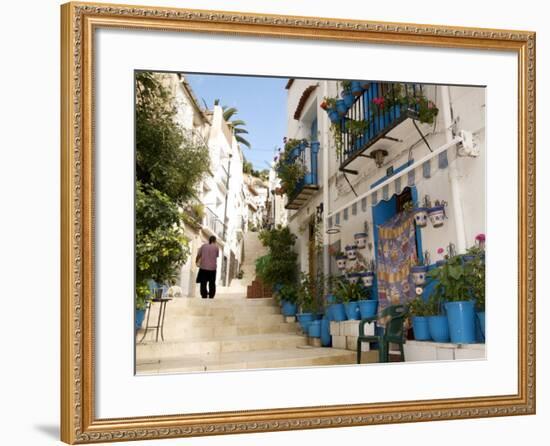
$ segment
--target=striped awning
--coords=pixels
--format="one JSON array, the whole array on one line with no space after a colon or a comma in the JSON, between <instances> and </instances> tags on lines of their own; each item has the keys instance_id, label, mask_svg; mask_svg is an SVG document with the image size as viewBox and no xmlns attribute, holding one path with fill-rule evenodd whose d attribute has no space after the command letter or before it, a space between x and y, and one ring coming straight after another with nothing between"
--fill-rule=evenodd
<instances>
[{"instance_id":1,"label":"striped awning","mask_svg":"<svg viewBox=\"0 0 550 446\"><path fill-rule=\"evenodd\" d=\"M428 181L440 171L448 168L450 162L454 162L456 158L456 150L448 150L455 146L462 139L457 138L435 150L417 162L415 162L408 167L396 173L379 184L373 187L368 191L355 198L344 206L338 208L334 211L328 213L328 226L329 230L336 225L340 226L352 216L356 215L360 212L370 212L370 207L376 205L382 200L389 200L392 196L401 194L405 188L419 185Z\"/></svg>"}]
</instances>

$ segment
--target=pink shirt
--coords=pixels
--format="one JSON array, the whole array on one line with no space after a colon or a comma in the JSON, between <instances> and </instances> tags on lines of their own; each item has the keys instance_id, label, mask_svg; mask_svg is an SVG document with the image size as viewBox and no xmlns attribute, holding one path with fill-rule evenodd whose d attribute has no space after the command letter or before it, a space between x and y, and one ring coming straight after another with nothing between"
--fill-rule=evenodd
<instances>
[{"instance_id":1,"label":"pink shirt","mask_svg":"<svg viewBox=\"0 0 550 446\"><path fill-rule=\"evenodd\" d=\"M198 254L200 257L200 268L205 270L214 271L216 270L217 263L216 260L219 255L219 247L215 244L203 244L199 250Z\"/></svg>"}]
</instances>

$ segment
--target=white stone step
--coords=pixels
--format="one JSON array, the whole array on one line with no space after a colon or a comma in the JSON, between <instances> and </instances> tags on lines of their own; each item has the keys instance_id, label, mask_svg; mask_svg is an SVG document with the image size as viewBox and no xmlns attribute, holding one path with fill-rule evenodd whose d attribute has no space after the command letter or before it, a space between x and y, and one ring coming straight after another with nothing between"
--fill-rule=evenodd
<instances>
[{"instance_id":1,"label":"white stone step","mask_svg":"<svg viewBox=\"0 0 550 446\"><path fill-rule=\"evenodd\" d=\"M173 313L166 316L164 326L166 327L171 324L181 326L191 327L212 326L225 326L234 325L238 326L247 325L270 325L284 322L284 318L281 313L275 314L258 314L254 312L242 312L234 315L225 315L219 316L215 315L209 316L205 316L183 315L179 316ZM153 318L154 314L152 314L149 325L156 325L157 318Z\"/></svg>"},{"instance_id":2,"label":"white stone step","mask_svg":"<svg viewBox=\"0 0 550 446\"><path fill-rule=\"evenodd\" d=\"M233 352L242 352L262 350L276 350L294 348L298 346L307 344L307 338L304 336L286 333L271 333L266 334L226 337L206 340L204 339L188 339L183 342L150 342L138 343L136 347L136 357L139 363L145 360L158 359L176 359L181 358L186 355L208 355Z\"/></svg>"},{"instance_id":3,"label":"white stone step","mask_svg":"<svg viewBox=\"0 0 550 446\"><path fill-rule=\"evenodd\" d=\"M281 314L281 309L277 306L256 306L252 307L244 306L230 306L218 307L204 305L206 306L173 307L169 309L167 306L166 315L167 319L170 313L170 318L179 318L183 316L216 316L220 317L231 316L249 316L256 315Z\"/></svg>"},{"instance_id":4,"label":"white stone step","mask_svg":"<svg viewBox=\"0 0 550 446\"><path fill-rule=\"evenodd\" d=\"M159 360L149 360L137 361L137 374L155 374L230 370L253 369L304 367L351 364L355 364L356 358L355 352L330 348L287 348L287 349L221 353L216 355L189 355L184 357Z\"/></svg>"},{"instance_id":5,"label":"white stone step","mask_svg":"<svg viewBox=\"0 0 550 446\"><path fill-rule=\"evenodd\" d=\"M278 306L278 305L274 298L241 299L225 298L217 296L213 299L191 298L177 298L167 303L167 307L171 308L176 307L190 306L201 307L234 307L239 306L244 307L267 306Z\"/></svg>"},{"instance_id":6,"label":"white stone step","mask_svg":"<svg viewBox=\"0 0 550 446\"><path fill-rule=\"evenodd\" d=\"M287 333L298 334L300 329L296 323L289 323L283 322L266 325L260 324L236 325L189 326L181 324L165 324L164 329L164 338L166 342L185 342L191 339L202 339L209 340L214 338L239 336L246 335ZM156 339L156 330L149 330L144 341L152 341ZM143 329L138 332L137 340L140 341L144 333ZM161 339L159 333L159 340Z\"/></svg>"}]
</instances>

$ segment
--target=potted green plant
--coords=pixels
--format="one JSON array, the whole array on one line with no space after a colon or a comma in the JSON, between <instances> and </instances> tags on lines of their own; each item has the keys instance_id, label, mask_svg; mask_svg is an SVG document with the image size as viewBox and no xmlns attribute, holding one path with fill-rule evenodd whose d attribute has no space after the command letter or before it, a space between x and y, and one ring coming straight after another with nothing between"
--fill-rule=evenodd
<instances>
[{"instance_id":1,"label":"potted green plant","mask_svg":"<svg viewBox=\"0 0 550 446\"><path fill-rule=\"evenodd\" d=\"M432 294L436 298L441 302L445 302L444 306L448 317L449 327L451 342L461 344L470 343L474 343L476 339L475 326L475 313L474 302L471 298L471 277L460 255L449 256L444 264L428 272L428 276L433 280L437 281Z\"/></svg>"},{"instance_id":2,"label":"potted green plant","mask_svg":"<svg viewBox=\"0 0 550 446\"><path fill-rule=\"evenodd\" d=\"M327 113L330 120L333 124L339 123L340 119L340 115L337 109L337 98L329 97L324 97L324 98L320 105Z\"/></svg>"},{"instance_id":3,"label":"potted green plant","mask_svg":"<svg viewBox=\"0 0 550 446\"><path fill-rule=\"evenodd\" d=\"M340 280L336 285L335 294L338 300L344 304L347 318L351 320L356 320L360 319L359 306L358 301L361 300L365 293L362 284L351 282L347 280Z\"/></svg>"},{"instance_id":4,"label":"potted green plant","mask_svg":"<svg viewBox=\"0 0 550 446\"><path fill-rule=\"evenodd\" d=\"M428 323L428 318L431 314L431 309L428 302L421 296L418 296L409 302L408 306L412 324L413 332L415 340L422 341L431 340Z\"/></svg>"},{"instance_id":5,"label":"potted green plant","mask_svg":"<svg viewBox=\"0 0 550 446\"><path fill-rule=\"evenodd\" d=\"M471 290L474 300L475 298L476 315L479 322L480 328L483 338L485 337L485 253L484 249L485 235L480 233L476 238L476 246L470 248L467 252L468 259L465 264L466 271L470 279ZM482 239L483 244L479 243L478 239Z\"/></svg>"},{"instance_id":6,"label":"potted green plant","mask_svg":"<svg viewBox=\"0 0 550 446\"><path fill-rule=\"evenodd\" d=\"M357 146L362 144L363 138L369 127L370 123L369 121L364 119L358 120L352 120L350 119L345 121L345 128L347 132L350 136L352 146Z\"/></svg>"},{"instance_id":7,"label":"potted green plant","mask_svg":"<svg viewBox=\"0 0 550 446\"><path fill-rule=\"evenodd\" d=\"M347 318L344 305L339 295L336 294L337 285L341 279L340 277L328 276L326 282L325 307L326 305L327 311L326 311L328 318L332 321L337 321L337 322L346 320Z\"/></svg>"},{"instance_id":8,"label":"potted green plant","mask_svg":"<svg viewBox=\"0 0 550 446\"><path fill-rule=\"evenodd\" d=\"M297 308L298 294L295 284L286 284L281 287L277 293L279 299L281 303L281 309L283 316L288 317L295 316L297 312Z\"/></svg>"},{"instance_id":9,"label":"potted green plant","mask_svg":"<svg viewBox=\"0 0 550 446\"><path fill-rule=\"evenodd\" d=\"M297 262L297 253L293 251L296 240L296 236L292 233L288 227L278 226L268 230L262 230L258 236L263 246L267 248L268 254L258 258L255 263L256 269L256 276L265 284L271 286L278 284L279 288L284 285L296 283L298 267Z\"/></svg>"},{"instance_id":10,"label":"potted green plant","mask_svg":"<svg viewBox=\"0 0 550 446\"><path fill-rule=\"evenodd\" d=\"M139 330L142 326L144 319L151 292L149 288L146 284L137 284L136 287L135 312L135 329Z\"/></svg>"},{"instance_id":11,"label":"potted green plant","mask_svg":"<svg viewBox=\"0 0 550 446\"><path fill-rule=\"evenodd\" d=\"M345 105L348 109L352 106L355 100L355 98L352 92L352 82L348 80L342 80L341 83L342 89L341 96L344 101Z\"/></svg>"},{"instance_id":12,"label":"potted green plant","mask_svg":"<svg viewBox=\"0 0 550 446\"><path fill-rule=\"evenodd\" d=\"M308 333L309 324L316 319L316 311L317 307L315 299L314 289L314 285L309 274L301 273L301 279L297 289L297 301L299 312L296 316L304 333Z\"/></svg>"},{"instance_id":13,"label":"potted green plant","mask_svg":"<svg viewBox=\"0 0 550 446\"><path fill-rule=\"evenodd\" d=\"M378 305L378 300L372 299L372 287L364 285L361 298L359 298L358 302L359 312L362 320L368 318L375 316L377 311ZM365 272L364 274L369 274Z\"/></svg>"}]
</instances>

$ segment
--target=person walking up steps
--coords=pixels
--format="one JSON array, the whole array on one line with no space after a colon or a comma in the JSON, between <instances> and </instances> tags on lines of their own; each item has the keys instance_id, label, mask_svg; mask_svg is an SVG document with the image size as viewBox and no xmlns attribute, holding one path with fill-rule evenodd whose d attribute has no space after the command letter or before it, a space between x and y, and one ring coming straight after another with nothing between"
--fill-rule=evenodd
<instances>
[{"instance_id":1,"label":"person walking up steps","mask_svg":"<svg viewBox=\"0 0 550 446\"><path fill-rule=\"evenodd\" d=\"M215 286L216 276L217 258L219 255L219 249L216 243L216 236L209 236L209 242L202 245L197 254L196 261L199 267L199 271L197 276L196 283L200 283L200 291L202 299L210 298L214 298L216 291L216 284ZM207 282L208 284L208 291L207 288Z\"/></svg>"}]
</instances>

